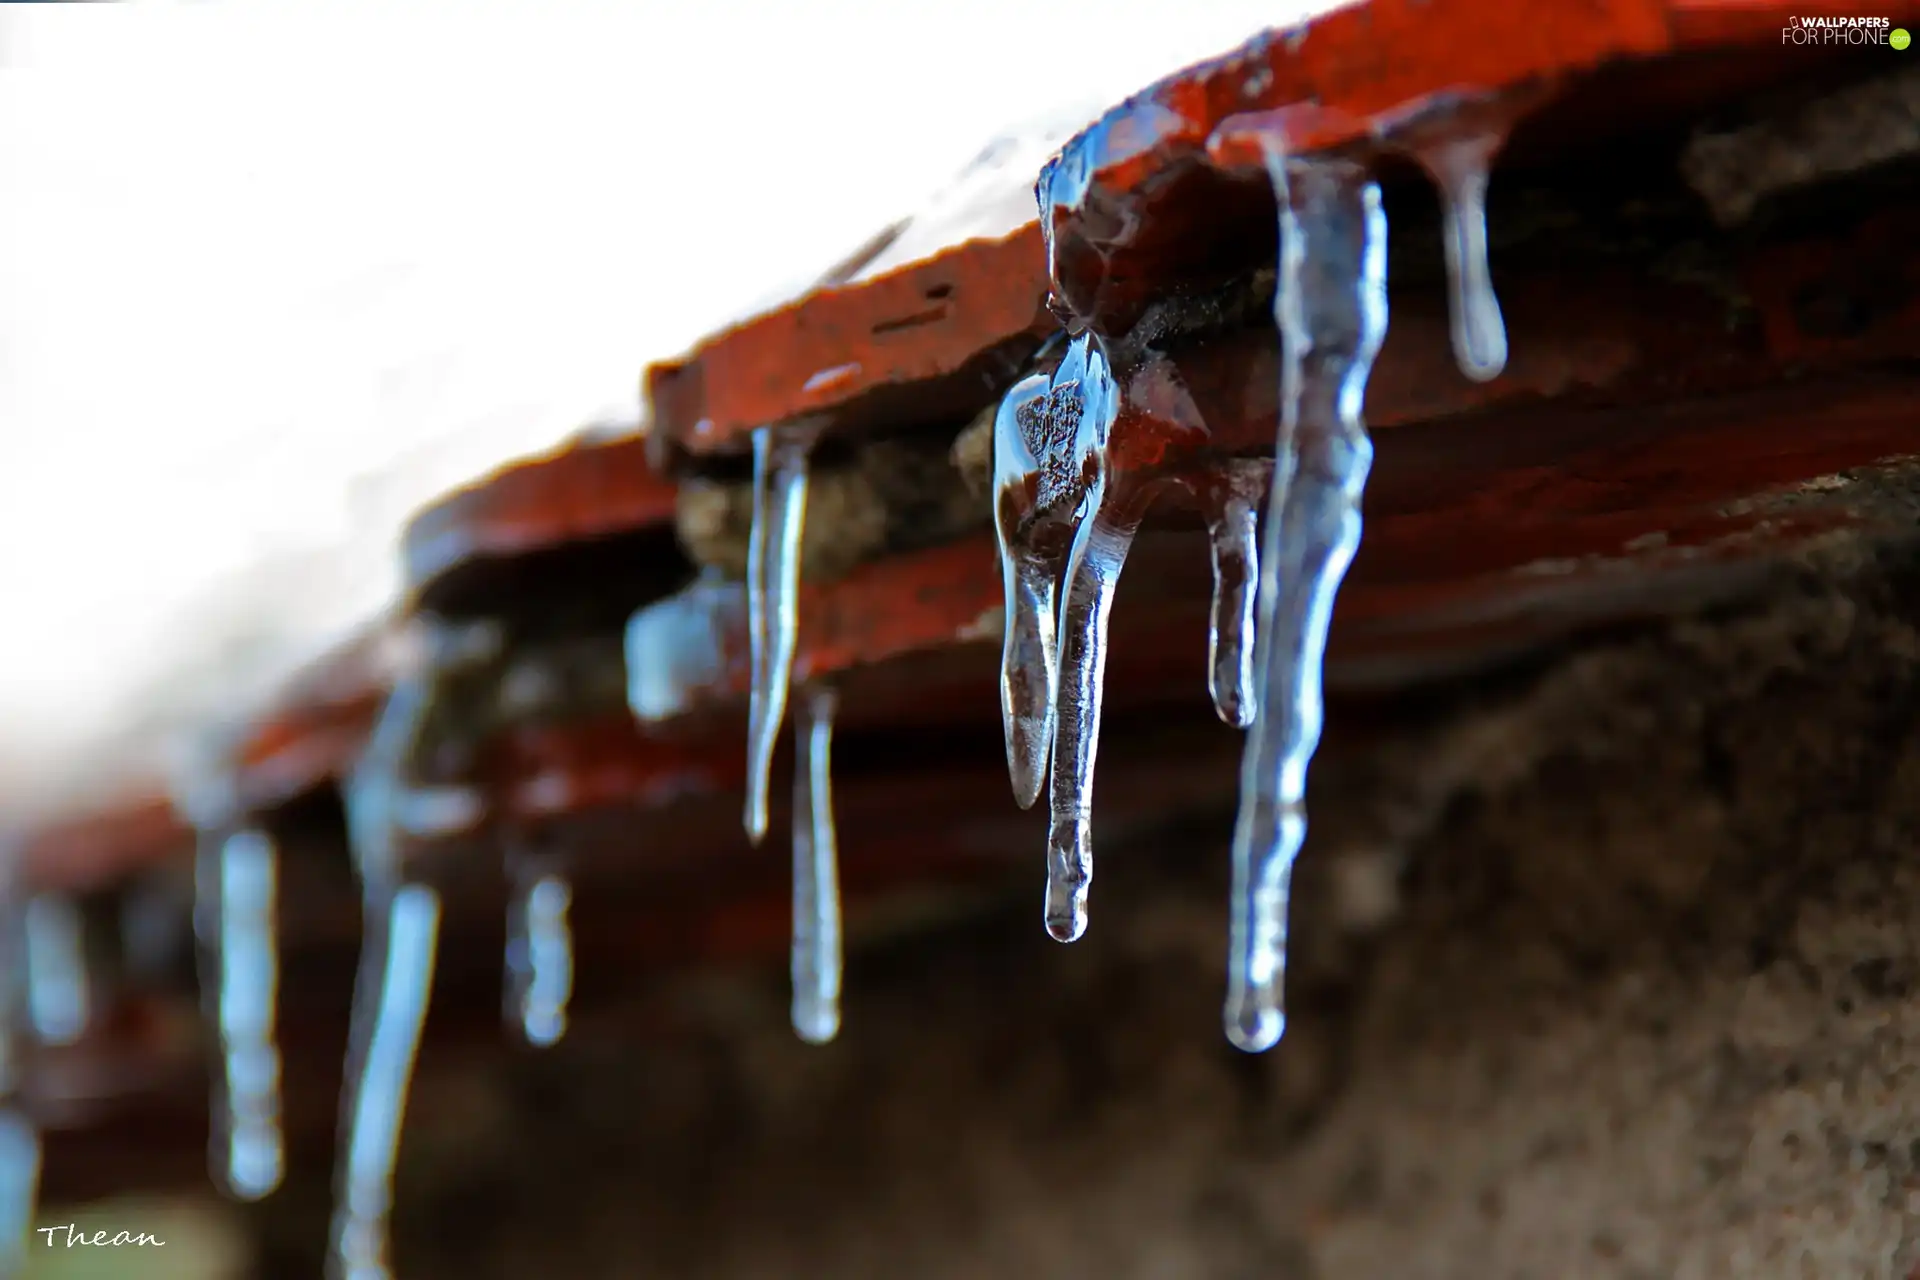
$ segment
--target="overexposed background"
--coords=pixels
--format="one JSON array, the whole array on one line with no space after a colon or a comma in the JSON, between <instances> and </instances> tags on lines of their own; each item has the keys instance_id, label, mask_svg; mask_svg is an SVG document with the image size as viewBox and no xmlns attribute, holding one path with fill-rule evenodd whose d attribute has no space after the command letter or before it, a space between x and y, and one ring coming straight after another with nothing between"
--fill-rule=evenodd
<instances>
[{"instance_id":1,"label":"overexposed background","mask_svg":"<svg viewBox=\"0 0 1920 1280\"><path fill-rule=\"evenodd\" d=\"M663 0L659 3L206 3L0 6L0 824L96 795L180 719L233 710L382 605L395 587L394 535L409 514L441 490L608 414L633 414L639 370L824 268L930 195L1007 127L1084 102L1109 102L1307 9L1302 0L1113 0L1094 6L1051 0Z\"/></svg>"}]
</instances>

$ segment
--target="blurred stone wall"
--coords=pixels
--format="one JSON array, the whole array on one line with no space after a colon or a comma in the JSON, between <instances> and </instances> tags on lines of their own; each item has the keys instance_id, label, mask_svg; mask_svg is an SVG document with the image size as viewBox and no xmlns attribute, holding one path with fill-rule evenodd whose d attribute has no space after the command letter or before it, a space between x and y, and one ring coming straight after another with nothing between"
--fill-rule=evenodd
<instances>
[{"instance_id":1,"label":"blurred stone wall","mask_svg":"<svg viewBox=\"0 0 1920 1280\"><path fill-rule=\"evenodd\" d=\"M1845 548L1784 574L1764 606L1594 642L1545 665L1398 707L1389 740L1352 751L1333 739L1315 779L1314 834L1298 878L1293 1024L1279 1051L1252 1059L1226 1047L1217 1024L1225 949L1226 814L1175 819L1154 839L1102 852L1087 938L1060 948L1039 927L1040 850L998 907L850 959L844 1036L822 1050L792 1040L782 972L711 976L636 995L635 1034L582 1036L546 1057L503 1050L491 1064L431 1074L411 1118L400 1197L403 1280L535 1276L1220 1278L1224 1280L1665 1280L1669 1277L1907 1278L1920 1273L1920 665L1920 574L1911 553ZM262 1215L271 1275L312 1275L326 1188L294 1187Z\"/></svg>"}]
</instances>

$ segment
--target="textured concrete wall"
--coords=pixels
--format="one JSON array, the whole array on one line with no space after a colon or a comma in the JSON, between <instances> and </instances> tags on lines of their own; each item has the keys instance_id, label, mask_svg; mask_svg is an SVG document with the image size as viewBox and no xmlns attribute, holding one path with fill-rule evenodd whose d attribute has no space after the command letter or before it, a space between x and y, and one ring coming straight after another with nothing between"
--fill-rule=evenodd
<instances>
[{"instance_id":1,"label":"textured concrete wall","mask_svg":"<svg viewBox=\"0 0 1920 1280\"><path fill-rule=\"evenodd\" d=\"M401 1263L404 1276L1216 1277L1253 1280L1910 1277L1920 1262L1920 736L1920 596L1905 556L1789 577L1766 607L1595 644L1552 664L1415 707L1383 747L1328 755L1313 798L1316 833L1301 873L1294 1024L1281 1050L1256 1060L1227 1049L1217 1028L1224 956L1225 814L1189 821L1101 863L1088 938L1064 949L1041 934L1037 858L1001 907L851 960L844 1038L820 1051L791 1040L780 973L710 978L646 996L650 1036L578 1041L547 1058L503 1055L484 1072L442 1076L422 1091L405 1153ZM311 1237L322 1200L316 1186L272 1210L279 1238Z\"/></svg>"}]
</instances>

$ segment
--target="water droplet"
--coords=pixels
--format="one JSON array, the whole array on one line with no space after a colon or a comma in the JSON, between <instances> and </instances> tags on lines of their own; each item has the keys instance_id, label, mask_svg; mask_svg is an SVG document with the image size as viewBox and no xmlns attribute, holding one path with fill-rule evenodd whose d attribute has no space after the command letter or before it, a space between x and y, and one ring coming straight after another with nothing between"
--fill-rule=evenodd
<instances>
[{"instance_id":1,"label":"water droplet","mask_svg":"<svg viewBox=\"0 0 1920 1280\"><path fill-rule=\"evenodd\" d=\"M1280 257L1276 317L1283 348L1280 428L1260 572L1256 663L1261 693L1244 751L1240 803L1234 836L1229 973L1224 1022L1231 1043L1250 1053L1270 1048L1284 1031L1283 992L1289 884L1306 829L1304 802L1307 768L1320 737L1323 719L1322 664L1334 597L1361 539L1360 503L1372 455L1362 416L1366 383L1386 330L1386 225L1378 187L1359 165L1340 159L1289 157L1278 136L1268 136L1267 161L1280 212Z\"/></svg>"},{"instance_id":2,"label":"water droplet","mask_svg":"<svg viewBox=\"0 0 1920 1280\"><path fill-rule=\"evenodd\" d=\"M772 759L785 712L798 631L798 596L808 485L808 455L819 431L817 425L758 429L754 434L753 510L747 569L751 679L749 718L749 759L745 827L755 844L765 837Z\"/></svg>"},{"instance_id":3,"label":"water droplet","mask_svg":"<svg viewBox=\"0 0 1920 1280\"><path fill-rule=\"evenodd\" d=\"M1221 464L1207 478L1200 497L1210 536L1214 585L1209 636L1209 691L1218 714L1225 723L1244 730L1253 723L1257 699L1254 643L1259 582L1258 516L1260 502L1266 492L1272 466L1268 460L1231 459Z\"/></svg>"},{"instance_id":4,"label":"water droplet","mask_svg":"<svg viewBox=\"0 0 1920 1280\"><path fill-rule=\"evenodd\" d=\"M796 758L792 839L793 861L793 924L791 962L793 1025L801 1040L821 1045L834 1039L839 1029L843 955L837 867L837 845L831 789L831 737L838 696L830 687L816 686L806 692L796 718Z\"/></svg>"},{"instance_id":5,"label":"water droplet","mask_svg":"<svg viewBox=\"0 0 1920 1280\"><path fill-rule=\"evenodd\" d=\"M1491 275L1488 255L1486 202L1492 158L1504 141L1503 130L1450 139L1420 148L1414 153L1435 181L1441 197L1444 247L1449 275L1449 308L1452 342L1460 370L1472 380L1492 381L1504 370L1508 355L1507 334Z\"/></svg>"},{"instance_id":6,"label":"water droplet","mask_svg":"<svg viewBox=\"0 0 1920 1280\"><path fill-rule=\"evenodd\" d=\"M36 1038L43 1044L58 1046L74 1044L85 1034L90 1016L90 994L83 921L77 902L61 894L39 894L29 900L25 916L29 1018Z\"/></svg>"},{"instance_id":7,"label":"water droplet","mask_svg":"<svg viewBox=\"0 0 1920 1280\"><path fill-rule=\"evenodd\" d=\"M508 1016L528 1044L542 1048L555 1044L565 1035L574 969L572 937L568 915L572 897L569 883L550 862L544 859L530 859L519 875L510 907L506 958Z\"/></svg>"},{"instance_id":8,"label":"water droplet","mask_svg":"<svg viewBox=\"0 0 1920 1280\"><path fill-rule=\"evenodd\" d=\"M355 990L355 1011L368 1025L367 1047L352 1082L343 1135L344 1148L328 1270L333 1280L391 1280L388 1243L394 1172L406 1102L433 981L440 910L438 894L423 885L408 884L388 895L383 903L370 902L360 983Z\"/></svg>"}]
</instances>

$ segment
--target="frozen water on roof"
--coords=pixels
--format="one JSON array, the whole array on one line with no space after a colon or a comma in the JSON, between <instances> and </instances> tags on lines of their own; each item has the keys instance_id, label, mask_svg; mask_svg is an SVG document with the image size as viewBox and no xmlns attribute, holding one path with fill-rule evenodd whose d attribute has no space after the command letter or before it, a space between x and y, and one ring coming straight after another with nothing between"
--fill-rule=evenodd
<instances>
[{"instance_id":1,"label":"frozen water on roof","mask_svg":"<svg viewBox=\"0 0 1920 1280\"><path fill-rule=\"evenodd\" d=\"M440 491L632 407L641 365L744 313L767 279L819 280L793 267L843 258L858 232L906 215L918 192L941 192L865 270L878 273L959 238L1004 234L1029 216L1037 161L1094 111L1160 76L1300 13L1299 3L1221 0L1168 15L1162 0L1117 0L1099 9L1017 0L899 6L894 0L719 0L706 4L227 4L0 7L0 823L93 798L114 776L153 766L168 728L245 706L385 609L397 588L397 531ZM999 120L1040 118L949 182Z\"/></svg>"}]
</instances>

